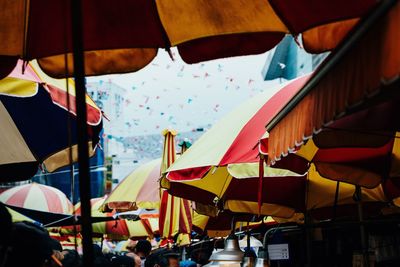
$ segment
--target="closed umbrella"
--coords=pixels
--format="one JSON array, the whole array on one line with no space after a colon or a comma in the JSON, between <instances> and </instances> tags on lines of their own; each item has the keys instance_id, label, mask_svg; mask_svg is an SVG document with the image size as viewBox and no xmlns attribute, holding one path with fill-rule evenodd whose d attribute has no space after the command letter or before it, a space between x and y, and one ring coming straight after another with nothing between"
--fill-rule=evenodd
<instances>
[{"instance_id":1,"label":"closed umbrella","mask_svg":"<svg viewBox=\"0 0 400 267\"><path fill-rule=\"evenodd\" d=\"M160 235L167 240L172 238L179 233L178 242L181 246L190 244L190 237L192 225L192 210L190 201L170 195L166 190L161 190L160 220L159 223ZM175 142L174 138L177 132L173 130L166 129L162 133L164 137L164 143L160 174L164 173L175 160L176 156L175 149Z\"/></svg>"}]
</instances>

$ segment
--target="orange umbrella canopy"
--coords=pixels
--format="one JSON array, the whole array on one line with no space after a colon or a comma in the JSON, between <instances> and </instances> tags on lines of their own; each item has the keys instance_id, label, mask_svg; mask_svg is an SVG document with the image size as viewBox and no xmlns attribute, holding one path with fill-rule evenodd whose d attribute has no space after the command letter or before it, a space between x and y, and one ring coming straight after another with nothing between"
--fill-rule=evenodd
<instances>
[{"instance_id":1,"label":"orange umbrella canopy","mask_svg":"<svg viewBox=\"0 0 400 267\"><path fill-rule=\"evenodd\" d=\"M48 186L36 183L27 184L18 186L9 189L5 191L0 194L0 201L6 204L13 206L42 211L54 213L71 214L72 210L72 205L64 193L57 189L53 187Z\"/></svg>"},{"instance_id":2,"label":"orange umbrella canopy","mask_svg":"<svg viewBox=\"0 0 400 267\"><path fill-rule=\"evenodd\" d=\"M258 0L213 1L199 0L178 0L156 1L139 0L133 1L126 0L115 2L89 0L82 2L83 23L82 27L87 75L134 71L146 66L155 56L158 48L168 48L176 45L182 58L189 63L225 57L261 53L273 48L287 32L297 35L303 32L305 47L315 52L332 49L357 21L378 5L379 1L370 0L334 1L329 2L293 0L289 1L273 0L266 1ZM40 64L46 71L55 75L65 75L64 57L59 55L72 52L71 13L70 1L27 1L21 0L13 1L1 0L0 5L0 39L9 41L0 43L0 56L21 57L25 59L42 58ZM48 43L48 36L53 40Z\"/></svg>"},{"instance_id":3,"label":"orange umbrella canopy","mask_svg":"<svg viewBox=\"0 0 400 267\"><path fill-rule=\"evenodd\" d=\"M400 99L400 62L399 45L400 35L398 28L400 21L400 4L397 0L395 5L366 32L346 50L342 49L332 53L299 92L298 97L294 97L283 110L278 113L273 120L266 122L269 135L261 140L260 152L267 155L269 163L276 167L288 168L299 173L305 173L311 161L323 176L331 179L359 185L369 188L375 187L382 182L392 184L391 178L400 177L399 146L398 138L400 129L398 116Z\"/></svg>"},{"instance_id":4,"label":"orange umbrella canopy","mask_svg":"<svg viewBox=\"0 0 400 267\"><path fill-rule=\"evenodd\" d=\"M352 113L363 110L367 112L370 107L371 116L377 111L383 111L379 104L398 101L399 95L400 58L399 43L400 35L398 28L400 21L400 4L397 0L396 4L366 32L351 44L330 54L320 68L315 72L299 94L290 101L285 109L279 112L273 120L266 122L269 135L268 144L266 151L269 161L274 161L296 149L296 145L298 145L334 121ZM377 115L372 122L359 127L358 131L378 131L384 129L394 129L389 125L384 125ZM388 110L385 116L391 116L384 119L387 123L396 121L397 117Z\"/></svg>"}]
</instances>

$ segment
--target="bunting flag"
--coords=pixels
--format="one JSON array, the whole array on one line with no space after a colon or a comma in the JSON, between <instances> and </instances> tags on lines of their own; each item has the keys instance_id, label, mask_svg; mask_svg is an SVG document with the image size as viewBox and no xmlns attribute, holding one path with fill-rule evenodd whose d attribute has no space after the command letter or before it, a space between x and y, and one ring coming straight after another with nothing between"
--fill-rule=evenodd
<instances>
[{"instance_id":1,"label":"bunting flag","mask_svg":"<svg viewBox=\"0 0 400 267\"><path fill-rule=\"evenodd\" d=\"M159 246L165 246L172 241L175 236L179 234L175 242L182 246L190 244L190 235L192 228L192 210L190 201L170 195L166 190L162 190L161 193L160 214L159 225L160 234L163 240ZM177 131L167 129L162 132L164 136L164 143L161 167L161 175L163 175L169 167L174 162L176 157L175 148L175 138Z\"/></svg>"}]
</instances>

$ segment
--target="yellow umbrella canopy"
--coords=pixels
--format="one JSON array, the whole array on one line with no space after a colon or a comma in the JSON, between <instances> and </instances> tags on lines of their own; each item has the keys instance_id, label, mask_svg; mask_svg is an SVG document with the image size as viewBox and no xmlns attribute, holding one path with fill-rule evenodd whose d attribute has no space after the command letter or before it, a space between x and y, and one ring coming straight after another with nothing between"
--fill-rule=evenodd
<instances>
[{"instance_id":1,"label":"yellow umbrella canopy","mask_svg":"<svg viewBox=\"0 0 400 267\"><path fill-rule=\"evenodd\" d=\"M6 207L7 211L10 213L13 222L19 222L24 221L35 222L32 219L8 207Z\"/></svg>"},{"instance_id":2,"label":"yellow umbrella canopy","mask_svg":"<svg viewBox=\"0 0 400 267\"><path fill-rule=\"evenodd\" d=\"M121 211L126 210L135 210L139 208L150 209L158 209L160 204L159 181L161 158L153 160L140 166L126 177L110 194L106 199L101 207L101 210L106 211L117 209Z\"/></svg>"},{"instance_id":3,"label":"yellow umbrella canopy","mask_svg":"<svg viewBox=\"0 0 400 267\"><path fill-rule=\"evenodd\" d=\"M138 238L136 239L151 237L158 231L158 218L155 216L148 217L142 218L139 220L135 221L123 219L94 223L92 225L93 233L98 234L106 234L108 238L115 239ZM114 215L111 213L102 213L100 209L104 202L104 198L95 198L91 200L91 211L93 217L111 217ZM81 212L80 202L75 205L76 213L78 214L82 213Z\"/></svg>"}]
</instances>

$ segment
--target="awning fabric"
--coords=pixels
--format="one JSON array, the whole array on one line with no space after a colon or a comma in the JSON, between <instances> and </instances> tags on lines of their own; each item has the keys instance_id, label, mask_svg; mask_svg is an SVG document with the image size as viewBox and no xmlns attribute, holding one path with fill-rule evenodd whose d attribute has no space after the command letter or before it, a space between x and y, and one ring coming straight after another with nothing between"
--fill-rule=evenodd
<instances>
[{"instance_id":1,"label":"awning fabric","mask_svg":"<svg viewBox=\"0 0 400 267\"><path fill-rule=\"evenodd\" d=\"M377 101L384 99L388 99L399 96L400 52L400 32L398 28L400 24L400 3L398 3L381 19L344 54L340 61L321 77L319 72L323 71L327 64L323 64L313 75L303 89L314 82L316 78L321 78L302 99L288 112L280 113L285 116L277 123L266 125L269 133L268 144L263 148L267 150L269 162L274 161L294 150L306 140L319 130L333 121L350 113L367 107ZM326 63L338 53L339 49L327 58Z\"/></svg>"}]
</instances>

